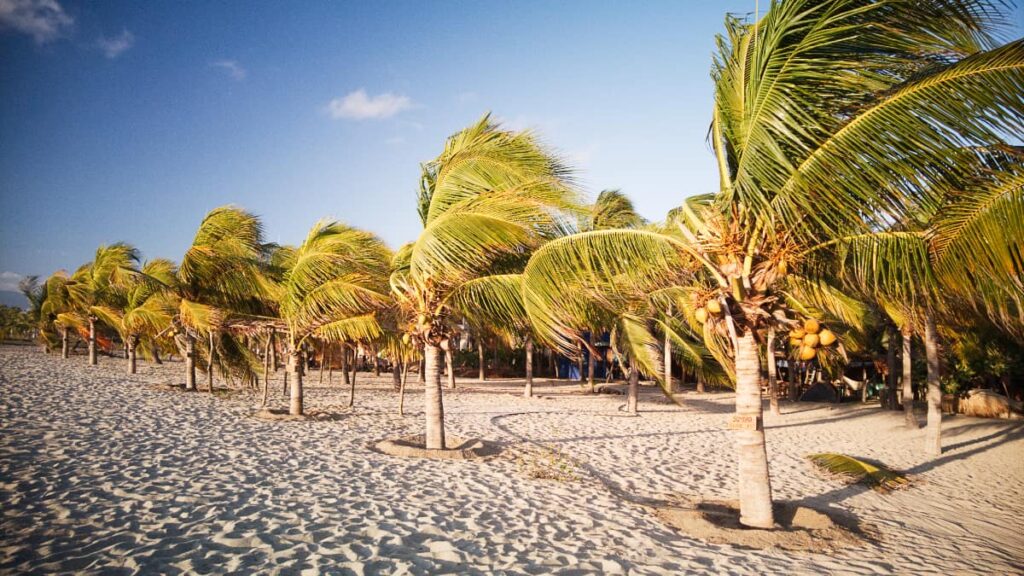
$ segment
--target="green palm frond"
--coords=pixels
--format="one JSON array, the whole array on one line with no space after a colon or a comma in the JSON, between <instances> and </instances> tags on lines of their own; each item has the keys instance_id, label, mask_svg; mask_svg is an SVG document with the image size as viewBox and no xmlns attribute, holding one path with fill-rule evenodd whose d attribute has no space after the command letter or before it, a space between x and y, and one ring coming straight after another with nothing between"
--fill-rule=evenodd
<instances>
[{"instance_id":1,"label":"green palm frond","mask_svg":"<svg viewBox=\"0 0 1024 576\"><path fill-rule=\"evenodd\" d=\"M830 475L841 478L845 481L852 483L863 483L880 492L885 492L905 488L910 485L910 480L904 475L880 464L859 460L846 455L835 453L808 454L807 459L820 470Z\"/></svg>"}]
</instances>

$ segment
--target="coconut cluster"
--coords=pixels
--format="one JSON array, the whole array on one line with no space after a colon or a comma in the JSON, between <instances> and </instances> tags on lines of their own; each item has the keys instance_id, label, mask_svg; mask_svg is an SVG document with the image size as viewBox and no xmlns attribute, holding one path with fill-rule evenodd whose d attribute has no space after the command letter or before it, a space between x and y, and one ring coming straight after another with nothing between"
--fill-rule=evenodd
<instances>
[{"instance_id":1,"label":"coconut cluster","mask_svg":"<svg viewBox=\"0 0 1024 576\"><path fill-rule=\"evenodd\" d=\"M827 329L823 329L818 321L814 319L809 319L804 322L803 327L792 330L789 335L790 348L795 351L796 358L803 361L809 361L815 358L820 348L832 346L837 340L836 334Z\"/></svg>"},{"instance_id":2,"label":"coconut cluster","mask_svg":"<svg viewBox=\"0 0 1024 576\"><path fill-rule=\"evenodd\" d=\"M704 306L695 310L695 317L702 325L708 320L709 316L719 316L722 312L722 308L720 302L716 299L712 298L706 302Z\"/></svg>"}]
</instances>

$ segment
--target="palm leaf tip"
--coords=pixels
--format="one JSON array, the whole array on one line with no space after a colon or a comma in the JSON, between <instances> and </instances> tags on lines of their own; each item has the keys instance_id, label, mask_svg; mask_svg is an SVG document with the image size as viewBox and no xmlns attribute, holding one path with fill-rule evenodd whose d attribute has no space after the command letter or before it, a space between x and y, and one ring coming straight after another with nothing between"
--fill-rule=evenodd
<instances>
[{"instance_id":1,"label":"palm leaf tip","mask_svg":"<svg viewBox=\"0 0 1024 576\"><path fill-rule=\"evenodd\" d=\"M869 486L877 491L885 493L893 490L905 488L910 485L910 478L879 463L870 463L843 454L833 453L820 453L806 456L817 469L831 476L840 478L850 483L861 483Z\"/></svg>"}]
</instances>

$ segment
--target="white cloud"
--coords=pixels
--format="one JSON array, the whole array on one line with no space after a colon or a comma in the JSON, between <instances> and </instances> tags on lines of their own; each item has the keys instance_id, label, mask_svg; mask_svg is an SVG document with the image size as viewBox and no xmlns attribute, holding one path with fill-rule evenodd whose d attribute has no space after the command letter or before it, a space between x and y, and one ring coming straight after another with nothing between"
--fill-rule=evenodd
<instances>
[{"instance_id":1,"label":"white cloud","mask_svg":"<svg viewBox=\"0 0 1024 576\"><path fill-rule=\"evenodd\" d=\"M332 118L361 119L378 119L387 118L412 107L412 100L406 96L384 93L370 98L364 89L359 89L342 97L333 99L328 105L327 109Z\"/></svg>"},{"instance_id":2,"label":"white cloud","mask_svg":"<svg viewBox=\"0 0 1024 576\"><path fill-rule=\"evenodd\" d=\"M219 68L223 70L233 79L237 81L244 80L247 76L247 71L236 60L221 60L210 63L210 67Z\"/></svg>"},{"instance_id":3,"label":"white cloud","mask_svg":"<svg viewBox=\"0 0 1024 576\"><path fill-rule=\"evenodd\" d=\"M118 35L112 38L102 37L97 41L97 45L107 58L112 59L116 58L121 54L132 47L135 42L135 37L131 32L126 29Z\"/></svg>"},{"instance_id":4,"label":"white cloud","mask_svg":"<svg viewBox=\"0 0 1024 576\"><path fill-rule=\"evenodd\" d=\"M0 0L0 28L9 28L32 36L36 43L42 44L57 38L74 23L73 18L67 14L56 0Z\"/></svg>"},{"instance_id":5,"label":"white cloud","mask_svg":"<svg viewBox=\"0 0 1024 576\"><path fill-rule=\"evenodd\" d=\"M13 272L5 271L0 273L0 291L17 292L19 291L19 282L25 277L20 274Z\"/></svg>"}]
</instances>

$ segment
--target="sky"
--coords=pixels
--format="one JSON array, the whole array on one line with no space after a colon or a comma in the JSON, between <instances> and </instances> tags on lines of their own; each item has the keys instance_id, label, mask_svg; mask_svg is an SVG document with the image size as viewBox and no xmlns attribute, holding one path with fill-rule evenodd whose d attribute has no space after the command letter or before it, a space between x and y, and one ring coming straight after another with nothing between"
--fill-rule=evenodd
<instances>
[{"instance_id":1,"label":"sky","mask_svg":"<svg viewBox=\"0 0 1024 576\"><path fill-rule=\"evenodd\" d=\"M375 232L394 248L415 238L420 226L415 207L420 163L438 156L446 137L489 113L511 129L532 129L575 168L585 193L592 198L603 188L622 188L647 219L658 220L687 196L715 191L718 176L706 138L712 101L711 56L726 13L752 14L756 1L542 2L269 2L0 0L0 291L14 290L21 276L73 269L90 260L98 245L127 240L149 257L181 258L205 212L232 203L260 215L269 241L298 244L315 221L326 216ZM1019 6L1010 14L1018 37L1024 30L1024 12Z\"/></svg>"}]
</instances>

